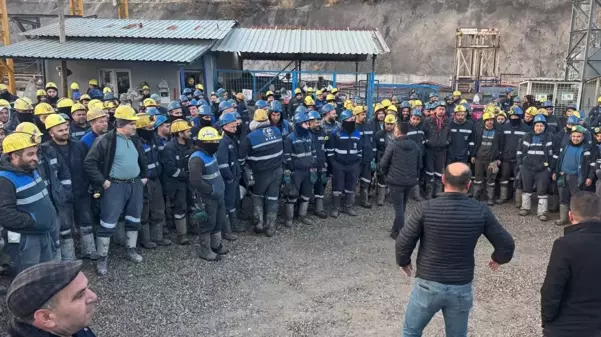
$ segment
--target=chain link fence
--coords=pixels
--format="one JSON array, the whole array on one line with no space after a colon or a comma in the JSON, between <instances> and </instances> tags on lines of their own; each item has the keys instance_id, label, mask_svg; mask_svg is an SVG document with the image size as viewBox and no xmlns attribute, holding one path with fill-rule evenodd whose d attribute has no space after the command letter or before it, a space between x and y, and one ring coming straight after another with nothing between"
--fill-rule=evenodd
<instances>
[{"instance_id":1,"label":"chain link fence","mask_svg":"<svg viewBox=\"0 0 601 337\"><path fill-rule=\"evenodd\" d=\"M524 81L519 84L519 96L523 97L527 95L532 95L536 101L541 103L548 100L552 102L554 107L554 114L560 116L565 112L568 104L578 104L580 97L581 82L566 81L551 79L534 79L532 80Z\"/></svg>"}]
</instances>

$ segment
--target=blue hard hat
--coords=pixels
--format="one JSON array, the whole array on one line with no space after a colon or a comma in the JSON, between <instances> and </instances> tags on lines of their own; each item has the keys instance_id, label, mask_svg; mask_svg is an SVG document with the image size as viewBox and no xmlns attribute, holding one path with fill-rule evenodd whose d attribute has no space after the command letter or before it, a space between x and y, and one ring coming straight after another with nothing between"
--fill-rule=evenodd
<instances>
[{"instance_id":1,"label":"blue hard hat","mask_svg":"<svg viewBox=\"0 0 601 337\"><path fill-rule=\"evenodd\" d=\"M433 92L429 94L429 98L436 97L438 97L438 94L435 92Z\"/></svg>"},{"instance_id":2,"label":"blue hard hat","mask_svg":"<svg viewBox=\"0 0 601 337\"><path fill-rule=\"evenodd\" d=\"M160 99L161 100L159 95L157 94L153 94L149 97L154 100L157 104L160 103Z\"/></svg>"},{"instance_id":3,"label":"blue hard hat","mask_svg":"<svg viewBox=\"0 0 601 337\"><path fill-rule=\"evenodd\" d=\"M219 125L222 126L226 125L230 123L237 122L237 119L234 113L223 113L219 118Z\"/></svg>"},{"instance_id":4,"label":"blue hard hat","mask_svg":"<svg viewBox=\"0 0 601 337\"><path fill-rule=\"evenodd\" d=\"M401 101L400 107L401 109L406 108L411 108L411 104L407 101L403 101L402 103Z\"/></svg>"},{"instance_id":5,"label":"blue hard hat","mask_svg":"<svg viewBox=\"0 0 601 337\"><path fill-rule=\"evenodd\" d=\"M270 103L270 107L269 108L270 112L280 113L284 110L283 109L281 102L275 100Z\"/></svg>"},{"instance_id":6,"label":"blue hard hat","mask_svg":"<svg viewBox=\"0 0 601 337\"><path fill-rule=\"evenodd\" d=\"M544 108L552 108L553 106L552 102L550 100L548 100L546 101L542 104L543 109Z\"/></svg>"},{"instance_id":7,"label":"blue hard hat","mask_svg":"<svg viewBox=\"0 0 601 337\"><path fill-rule=\"evenodd\" d=\"M469 113L471 108L469 104L468 103L464 103L461 105L463 105L468 113Z\"/></svg>"},{"instance_id":8,"label":"blue hard hat","mask_svg":"<svg viewBox=\"0 0 601 337\"><path fill-rule=\"evenodd\" d=\"M179 101L172 101L168 106L168 111L171 111L177 109L181 109L181 105Z\"/></svg>"},{"instance_id":9,"label":"blue hard hat","mask_svg":"<svg viewBox=\"0 0 601 337\"><path fill-rule=\"evenodd\" d=\"M203 92L199 90L195 90L193 94L194 97L199 97L203 95Z\"/></svg>"},{"instance_id":10,"label":"blue hard hat","mask_svg":"<svg viewBox=\"0 0 601 337\"><path fill-rule=\"evenodd\" d=\"M347 110L342 111L342 112L339 119L342 121L343 121L351 117L353 117L352 111L347 109Z\"/></svg>"},{"instance_id":11,"label":"blue hard hat","mask_svg":"<svg viewBox=\"0 0 601 337\"><path fill-rule=\"evenodd\" d=\"M266 109L268 107L268 103L264 100L259 100L257 101L256 101L255 105L257 108L258 109Z\"/></svg>"},{"instance_id":12,"label":"blue hard hat","mask_svg":"<svg viewBox=\"0 0 601 337\"><path fill-rule=\"evenodd\" d=\"M491 95L492 99L498 99L499 97L500 96L496 93L494 93Z\"/></svg>"},{"instance_id":13,"label":"blue hard hat","mask_svg":"<svg viewBox=\"0 0 601 337\"><path fill-rule=\"evenodd\" d=\"M308 111L308 110L305 106L299 105L296 109L294 113L296 114L299 113L307 113Z\"/></svg>"},{"instance_id":14,"label":"blue hard hat","mask_svg":"<svg viewBox=\"0 0 601 337\"><path fill-rule=\"evenodd\" d=\"M210 116L214 116L213 112L211 111L211 107L208 105L200 105L198 109L198 115Z\"/></svg>"},{"instance_id":15,"label":"blue hard hat","mask_svg":"<svg viewBox=\"0 0 601 337\"><path fill-rule=\"evenodd\" d=\"M220 88L214 93L218 96L220 96L227 91L224 90L226 89Z\"/></svg>"},{"instance_id":16,"label":"blue hard hat","mask_svg":"<svg viewBox=\"0 0 601 337\"><path fill-rule=\"evenodd\" d=\"M545 123L546 125L546 119L544 115L540 114L534 117L533 123Z\"/></svg>"},{"instance_id":17,"label":"blue hard hat","mask_svg":"<svg viewBox=\"0 0 601 337\"><path fill-rule=\"evenodd\" d=\"M113 93L111 92L107 92L103 97L103 101L111 101L115 100L115 97Z\"/></svg>"},{"instance_id":18,"label":"blue hard hat","mask_svg":"<svg viewBox=\"0 0 601 337\"><path fill-rule=\"evenodd\" d=\"M70 116L65 113L59 113L59 115L61 115L64 119L68 121L71 120Z\"/></svg>"},{"instance_id":19,"label":"blue hard hat","mask_svg":"<svg viewBox=\"0 0 601 337\"><path fill-rule=\"evenodd\" d=\"M198 101L196 99L192 99L191 101L190 99L190 104L188 105L193 106L199 106Z\"/></svg>"},{"instance_id":20,"label":"blue hard hat","mask_svg":"<svg viewBox=\"0 0 601 337\"><path fill-rule=\"evenodd\" d=\"M309 120L320 120L321 118L321 116L318 111L312 110L307 113Z\"/></svg>"},{"instance_id":21,"label":"blue hard hat","mask_svg":"<svg viewBox=\"0 0 601 337\"><path fill-rule=\"evenodd\" d=\"M510 114L516 115L519 116L523 115L523 111L521 107L517 106L515 106L510 109Z\"/></svg>"},{"instance_id":22,"label":"blue hard hat","mask_svg":"<svg viewBox=\"0 0 601 337\"><path fill-rule=\"evenodd\" d=\"M413 109L411 113L413 115L411 116L423 117L423 113L422 109L418 108L414 108L416 109Z\"/></svg>"},{"instance_id":23,"label":"blue hard hat","mask_svg":"<svg viewBox=\"0 0 601 337\"><path fill-rule=\"evenodd\" d=\"M294 124L301 124L301 123L309 121L309 118L306 113L296 113L294 116Z\"/></svg>"},{"instance_id":24,"label":"blue hard hat","mask_svg":"<svg viewBox=\"0 0 601 337\"><path fill-rule=\"evenodd\" d=\"M506 88L505 92L508 93L509 93L513 92L513 88Z\"/></svg>"},{"instance_id":25,"label":"blue hard hat","mask_svg":"<svg viewBox=\"0 0 601 337\"><path fill-rule=\"evenodd\" d=\"M569 116L567 120L567 124L571 124L574 125L579 124L579 120L578 117L577 117L573 115L570 116Z\"/></svg>"},{"instance_id":26,"label":"blue hard hat","mask_svg":"<svg viewBox=\"0 0 601 337\"><path fill-rule=\"evenodd\" d=\"M180 95L179 99L181 103L182 102L188 102L189 100L187 96L185 95Z\"/></svg>"},{"instance_id":27,"label":"blue hard hat","mask_svg":"<svg viewBox=\"0 0 601 337\"><path fill-rule=\"evenodd\" d=\"M320 109L322 114L324 115L330 112L331 111L336 109L336 108L333 104L327 103L329 104L326 104Z\"/></svg>"},{"instance_id":28,"label":"blue hard hat","mask_svg":"<svg viewBox=\"0 0 601 337\"><path fill-rule=\"evenodd\" d=\"M192 90L189 88L185 88L182 93L184 95L192 94Z\"/></svg>"},{"instance_id":29,"label":"blue hard hat","mask_svg":"<svg viewBox=\"0 0 601 337\"><path fill-rule=\"evenodd\" d=\"M72 94L72 100L78 100L80 99L82 95L80 91L73 91Z\"/></svg>"},{"instance_id":30,"label":"blue hard hat","mask_svg":"<svg viewBox=\"0 0 601 337\"><path fill-rule=\"evenodd\" d=\"M145 113L150 116L160 115L158 114L160 114L159 110L155 107L149 107L145 109Z\"/></svg>"},{"instance_id":31,"label":"blue hard hat","mask_svg":"<svg viewBox=\"0 0 601 337\"><path fill-rule=\"evenodd\" d=\"M97 88L94 88L89 90L89 95L91 99L103 99L104 95L103 95L102 91Z\"/></svg>"},{"instance_id":32,"label":"blue hard hat","mask_svg":"<svg viewBox=\"0 0 601 337\"><path fill-rule=\"evenodd\" d=\"M572 103L569 103L571 104L568 104L566 109L578 110L577 109L576 104Z\"/></svg>"},{"instance_id":33,"label":"blue hard hat","mask_svg":"<svg viewBox=\"0 0 601 337\"><path fill-rule=\"evenodd\" d=\"M235 111L233 112L232 113L237 120L240 120L241 118L241 116L239 112Z\"/></svg>"},{"instance_id":34,"label":"blue hard hat","mask_svg":"<svg viewBox=\"0 0 601 337\"><path fill-rule=\"evenodd\" d=\"M436 109L438 107L442 107L446 108L446 105L442 102L435 102L430 105L431 110Z\"/></svg>"},{"instance_id":35,"label":"blue hard hat","mask_svg":"<svg viewBox=\"0 0 601 337\"><path fill-rule=\"evenodd\" d=\"M154 128L157 128L162 124L168 121L167 116L161 115L159 115L155 117Z\"/></svg>"},{"instance_id":36,"label":"blue hard hat","mask_svg":"<svg viewBox=\"0 0 601 337\"><path fill-rule=\"evenodd\" d=\"M412 93L414 94L410 95L410 100L420 99L419 98L419 97L416 93Z\"/></svg>"},{"instance_id":37,"label":"blue hard hat","mask_svg":"<svg viewBox=\"0 0 601 337\"><path fill-rule=\"evenodd\" d=\"M198 100L197 101L197 106L208 105L210 104L204 99L202 98Z\"/></svg>"},{"instance_id":38,"label":"blue hard hat","mask_svg":"<svg viewBox=\"0 0 601 337\"><path fill-rule=\"evenodd\" d=\"M219 104L219 109L218 107L219 112L222 112L227 109L233 108L232 103L228 101L224 101Z\"/></svg>"}]
</instances>

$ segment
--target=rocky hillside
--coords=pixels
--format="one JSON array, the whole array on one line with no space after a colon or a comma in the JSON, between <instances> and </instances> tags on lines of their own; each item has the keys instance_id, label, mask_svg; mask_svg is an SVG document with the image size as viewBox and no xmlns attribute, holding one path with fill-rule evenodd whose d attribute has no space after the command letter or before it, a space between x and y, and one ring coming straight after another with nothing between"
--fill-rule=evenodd
<instances>
[{"instance_id":1,"label":"rocky hillside","mask_svg":"<svg viewBox=\"0 0 601 337\"><path fill-rule=\"evenodd\" d=\"M360 28L373 27L381 31L392 52L377 59L377 73L449 76L453 68L454 33L457 27L492 27L500 29L502 45L500 69L502 73L521 73L527 76L553 77L561 75L568 43L571 9L571 1L562 0L388 0L180 0L130 0L130 17L154 19L236 19L243 26L295 26L321 28ZM56 0L7 0L9 13L56 13ZM85 15L95 14L101 17L117 17L111 0L85 1ZM366 63L360 66L368 69L371 65ZM338 65L326 65L330 68ZM14 36L14 40L22 37Z\"/></svg>"}]
</instances>

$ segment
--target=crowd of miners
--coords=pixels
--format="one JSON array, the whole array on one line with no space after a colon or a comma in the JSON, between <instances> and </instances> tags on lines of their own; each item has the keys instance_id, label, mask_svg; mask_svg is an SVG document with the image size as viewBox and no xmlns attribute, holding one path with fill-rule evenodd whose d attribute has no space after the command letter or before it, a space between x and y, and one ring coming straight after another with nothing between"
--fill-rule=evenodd
<instances>
[{"instance_id":1,"label":"crowd of miners","mask_svg":"<svg viewBox=\"0 0 601 337\"><path fill-rule=\"evenodd\" d=\"M570 196L578 190L594 189L599 168L601 132L598 107L593 109L587 119L570 104L558 119L551 101L535 102L530 95L521 100L510 91L485 107L481 119L472 118L469 105L458 91L441 100L432 92L424 103L416 93L406 98L392 97L373 104L374 118L368 118L368 108L362 101L346 99L336 88L295 88L288 100L269 90L256 102L222 88L206 95L201 84L184 89L180 97L163 108L160 96L151 93L148 86L142 87L140 105L134 107L132 101L91 80L85 93L73 82L70 98L60 96L56 84L50 82L36 93L37 102L11 95L5 86L0 87L0 137L3 154L0 160L0 211L3 216L3 251L9 255L14 275L32 265L53 259L76 260L74 237L79 236L80 258L96 260L98 274L107 274L110 240L125 247L129 261L143 262L137 248L153 249L173 243L163 235L175 230L177 244L190 245L190 233L199 234L199 257L213 262L231 250L224 241L236 241L250 219L255 231L271 238L281 226L291 227L295 221L311 226L317 218L338 217L340 212L356 217L355 201L364 208L372 208L371 193L380 207L390 192L390 176L380 163L388 144L400 137L414 141L419 146L418 177L409 187L414 200L434 198L444 191L441 179L445 165L455 162L469 163L474 173L471 195L491 206L514 198L522 216L528 215L536 192L536 215L545 222L549 212L559 208L558 226L567 223ZM331 180L331 203L324 207L324 195ZM250 198L253 210L242 207L244 198ZM277 220L281 200L284 209L282 222ZM396 237L400 228L395 225L390 234Z\"/></svg>"}]
</instances>

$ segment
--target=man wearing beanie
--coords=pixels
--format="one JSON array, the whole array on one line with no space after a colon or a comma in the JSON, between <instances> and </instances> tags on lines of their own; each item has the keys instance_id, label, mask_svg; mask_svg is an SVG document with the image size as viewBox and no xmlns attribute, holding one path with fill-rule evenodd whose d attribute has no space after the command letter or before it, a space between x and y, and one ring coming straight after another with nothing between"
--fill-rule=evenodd
<instances>
[{"instance_id":1,"label":"man wearing beanie","mask_svg":"<svg viewBox=\"0 0 601 337\"><path fill-rule=\"evenodd\" d=\"M14 279L7 292L7 306L13 317L8 330L8 337L65 337L69 336L78 337L95 337L94 333L87 327L94 312L97 301L97 295L88 288L88 278L81 272L83 265L81 260L76 261L52 261L39 264L24 270Z\"/></svg>"}]
</instances>

